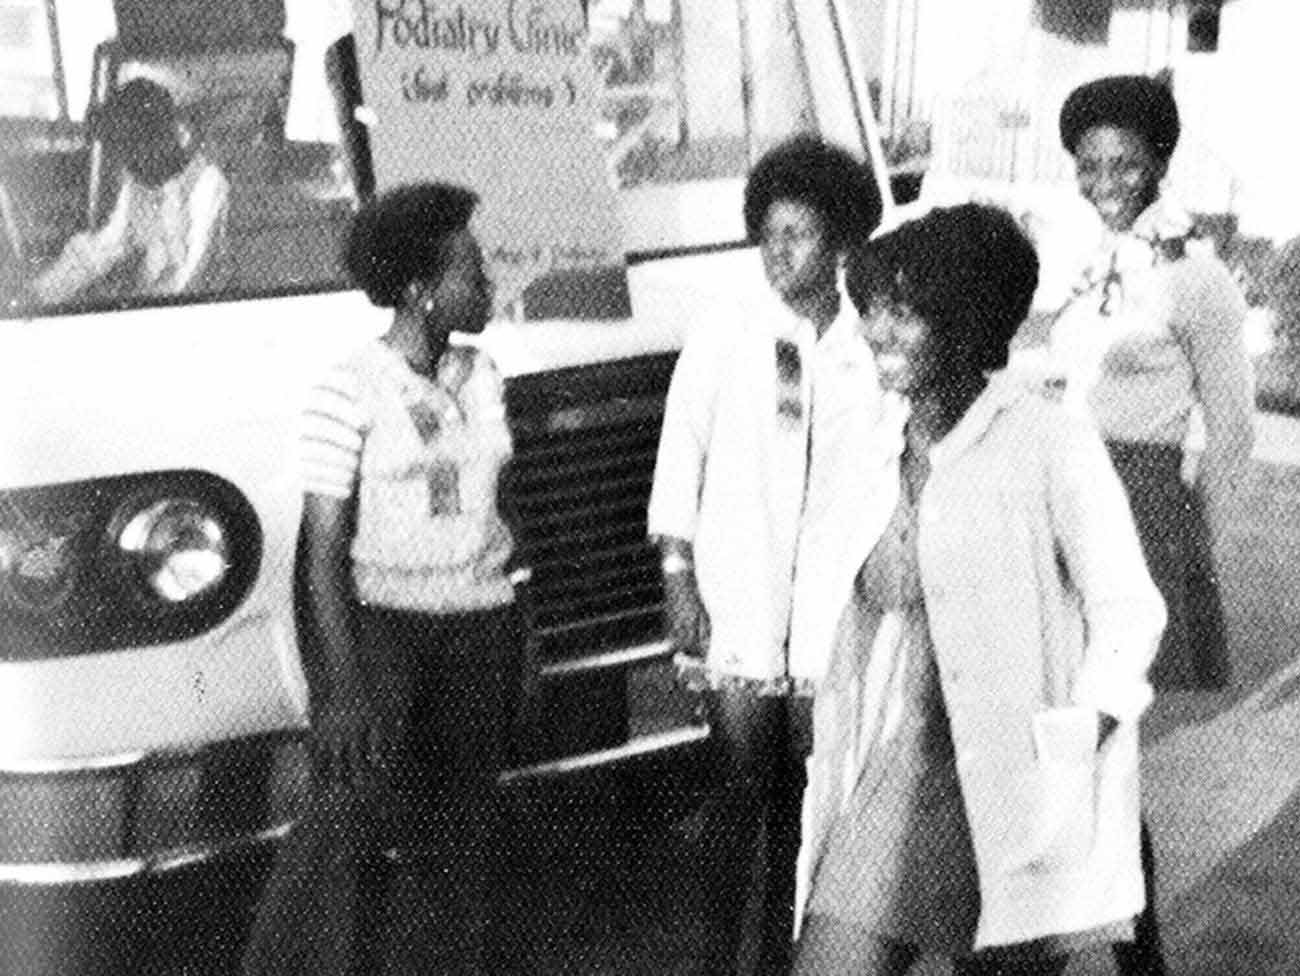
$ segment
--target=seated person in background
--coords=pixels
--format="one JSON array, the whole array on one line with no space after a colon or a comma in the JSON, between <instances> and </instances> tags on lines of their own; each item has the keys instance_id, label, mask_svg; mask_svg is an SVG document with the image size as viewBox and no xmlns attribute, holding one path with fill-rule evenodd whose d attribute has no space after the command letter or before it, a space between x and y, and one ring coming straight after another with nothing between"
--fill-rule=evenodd
<instances>
[{"instance_id":1,"label":"seated person in background","mask_svg":"<svg viewBox=\"0 0 1300 976\"><path fill-rule=\"evenodd\" d=\"M218 168L193 147L192 135L178 120L174 99L163 86L145 79L134 79L112 94L106 104L91 117L91 133L102 141L109 157L120 162L123 171L120 190L112 213L100 228L73 236L56 261L32 282L31 291L43 303L62 303L81 296L130 261L137 262L123 285L124 296L169 295L210 290L222 261L230 184Z\"/></svg>"}]
</instances>

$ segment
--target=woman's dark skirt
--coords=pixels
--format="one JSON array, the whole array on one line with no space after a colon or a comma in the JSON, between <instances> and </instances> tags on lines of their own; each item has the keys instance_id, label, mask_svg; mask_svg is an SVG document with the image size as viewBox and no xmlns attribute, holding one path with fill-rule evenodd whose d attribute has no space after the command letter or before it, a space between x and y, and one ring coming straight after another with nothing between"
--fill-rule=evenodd
<instances>
[{"instance_id":1,"label":"woman's dark skirt","mask_svg":"<svg viewBox=\"0 0 1300 976\"><path fill-rule=\"evenodd\" d=\"M1107 445L1115 470L1126 489L1149 571L1164 600L1168 617L1160 649L1148 676L1157 691L1196 690L1222 690L1230 682L1230 662L1221 593L1207 524L1198 498L1182 477L1183 451L1175 445L1110 441Z\"/></svg>"},{"instance_id":2,"label":"woman's dark skirt","mask_svg":"<svg viewBox=\"0 0 1300 976\"><path fill-rule=\"evenodd\" d=\"M308 799L273 869L245 955L244 976L359 976L485 972L484 943L499 850L496 781L505 749L508 675L512 673L521 632L514 607L442 616L375 609L359 610L359 647L364 672L384 705L404 712L406 733L395 760L357 789L313 776Z\"/></svg>"}]
</instances>

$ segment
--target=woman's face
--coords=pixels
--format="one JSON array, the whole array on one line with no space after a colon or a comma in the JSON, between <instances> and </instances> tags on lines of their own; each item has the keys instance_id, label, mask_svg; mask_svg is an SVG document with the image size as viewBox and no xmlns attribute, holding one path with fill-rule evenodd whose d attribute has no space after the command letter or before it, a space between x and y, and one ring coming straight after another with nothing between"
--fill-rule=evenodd
<instances>
[{"instance_id":1,"label":"woman's face","mask_svg":"<svg viewBox=\"0 0 1300 976\"><path fill-rule=\"evenodd\" d=\"M775 292L788 304L825 288L834 288L837 255L831 243L828 229L820 213L808 205L788 199L777 199L768 207L761 229L759 248L767 280Z\"/></svg>"},{"instance_id":2,"label":"woman's face","mask_svg":"<svg viewBox=\"0 0 1300 976\"><path fill-rule=\"evenodd\" d=\"M159 187L175 176L184 168L187 159L185 150L181 143L179 129L149 133L141 132L124 144L122 165L135 179L146 186Z\"/></svg>"},{"instance_id":3,"label":"woman's face","mask_svg":"<svg viewBox=\"0 0 1300 976\"><path fill-rule=\"evenodd\" d=\"M461 230L450 236L444 245L444 263L441 276L426 292L424 310L426 328L445 334L455 331L474 334L482 332L491 316L493 295L492 284L486 273L481 248L470 230Z\"/></svg>"},{"instance_id":4,"label":"woman's face","mask_svg":"<svg viewBox=\"0 0 1300 976\"><path fill-rule=\"evenodd\" d=\"M874 356L878 375L883 388L903 395L914 396L927 390L937 376L937 358L930 325L905 303L891 300L884 296L876 296L861 320L864 334Z\"/></svg>"},{"instance_id":5,"label":"woman's face","mask_svg":"<svg viewBox=\"0 0 1300 976\"><path fill-rule=\"evenodd\" d=\"M1165 172L1165 164L1152 151L1144 137L1131 130L1107 126L1096 126L1084 132L1076 145L1075 154L1076 177L1081 194L1092 204L1107 227L1114 231L1128 231L1137 218L1156 198L1160 182Z\"/></svg>"}]
</instances>

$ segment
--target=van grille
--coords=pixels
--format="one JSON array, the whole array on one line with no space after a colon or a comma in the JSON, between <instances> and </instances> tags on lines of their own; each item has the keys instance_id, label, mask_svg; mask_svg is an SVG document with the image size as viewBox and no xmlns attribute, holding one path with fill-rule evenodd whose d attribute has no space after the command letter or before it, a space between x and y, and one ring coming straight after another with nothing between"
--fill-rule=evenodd
<instances>
[{"instance_id":1,"label":"van grille","mask_svg":"<svg viewBox=\"0 0 1300 976\"><path fill-rule=\"evenodd\" d=\"M534 623L546 661L562 660L616 647L656 640L661 634L662 591L655 552L646 537L646 509L653 472L666 391L675 356L646 357L517 379L508 393L515 438L516 471L511 484L522 518L520 553L533 572Z\"/></svg>"},{"instance_id":2,"label":"van grille","mask_svg":"<svg viewBox=\"0 0 1300 976\"><path fill-rule=\"evenodd\" d=\"M573 662L605 652L656 642L662 635L662 589L655 551L646 538L646 512L666 394L676 355L667 353L516 378L507 387L507 403L516 446L511 491L522 519L517 542L523 562L532 569L532 625L544 666ZM515 760L529 762L620 745L630 736L626 670L574 668L549 681L544 689L545 733L533 741L515 744Z\"/></svg>"}]
</instances>

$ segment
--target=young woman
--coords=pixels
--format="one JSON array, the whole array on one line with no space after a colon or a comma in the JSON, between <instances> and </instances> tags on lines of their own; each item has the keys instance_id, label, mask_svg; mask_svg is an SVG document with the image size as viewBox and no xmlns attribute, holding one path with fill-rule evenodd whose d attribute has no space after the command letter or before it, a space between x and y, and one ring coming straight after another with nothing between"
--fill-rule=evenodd
<instances>
[{"instance_id":1,"label":"young woman","mask_svg":"<svg viewBox=\"0 0 1300 976\"><path fill-rule=\"evenodd\" d=\"M1177 105L1166 83L1142 76L1115 76L1092 81L1071 92L1060 112L1062 145L1074 157L1079 190L1105 225L1100 246L1051 328L1051 353L1065 380L1067 400L1094 418L1128 494L1149 569L1167 605L1168 623L1151 678L1156 690L1214 690L1226 687L1230 678L1227 637L1209 527L1225 525L1253 444L1253 384L1243 336L1246 302L1209 242L1195 239L1191 219L1161 194L1161 184L1180 133ZM1144 830L1143 849L1148 901L1134 945L1116 952L1124 976L1160 976L1165 972L1154 911L1154 868L1149 840ZM1193 409L1202 415L1207 440L1192 484L1183 481L1183 451Z\"/></svg>"},{"instance_id":2,"label":"young woman","mask_svg":"<svg viewBox=\"0 0 1300 976\"><path fill-rule=\"evenodd\" d=\"M1245 299L1208 241L1196 240L1190 218L1161 195L1161 183L1179 136L1178 109L1166 84L1140 75L1103 78L1075 89L1063 105L1060 118L1061 141L1074 158L1080 192L1095 209L1105 229L1099 249L1053 326L1050 344L1066 380L1066 397L1093 415L1129 493L1151 572L1166 601L1170 620L1151 676L1156 689L1202 689L1224 687L1228 678L1227 648L1204 515L1223 515L1253 446L1253 388L1243 334ZM1193 485L1185 484L1180 473L1192 410L1203 414L1207 439Z\"/></svg>"},{"instance_id":3,"label":"young woman","mask_svg":"<svg viewBox=\"0 0 1300 976\"><path fill-rule=\"evenodd\" d=\"M735 973L756 841L765 826L767 878L760 927L759 972L776 975L788 971L792 938L795 868L810 726L809 690L826 657L793 619L796 551L824 557L842 552L843 538L804 531L813 519L824 528L856 522L865 480L856 475L857 447L872 430L876 399L869 351L856 331L856 317L836 285L843 250L876 228L882 203L869 171L845 152L811 137L798 137L773 149L756 164L747 181L744 212L748 235L758 246L767 286L737 298L725 317L697 326L679 360L669 394L648 516L649 530L662 549L668 624L693 683L704 690L714 749L716 785L703 815L704 973ZM807 580L821 579L821 568L808 568Z\"/></svg>"},{"instance_id":4,"label":"young woman","mask_svg":"<svg viewBox=\"0 0 1300 976\"><path fill-rule=\"evenodd\" d=\"M952 955L957 973L1044 976L1061 973L1076 947L1126 938L1143 898L1138 853L1137 720L1151 694L1144 678L1163 622L1160 600L1147 574L1121 486L1092 427L1000 371L1037 285L1035 251L1009 214L969 204L933 212L856 250L848 259L847 288L863 317L883 388L907 401L906 421L895 429L891 516L862 567L824 681L817 690L806 843L812 881L795 968L796 974L904 974L925 951Z\"/></svg>"},{"instance_id":5,"label":"young woman","mask_svg":"<svg viewBox=\"0 0 1300 976\"><path fill-rule=\"evenodd\" d=\"M389 331L336 367L312 393L304 423L305 487L302 554L308 593L306 659L312 692L312 794L272 880L246 962L247 973L486 973L483 938L497 846L495 784L502 757L507 675L522 634L511 575L512 536L498 504L498 482L511 453L500 378L484 352L451 341L452 332L478 333L488 321L492 295L479 246L468 226L477 197L457 186L417 184L390 191L361 209L351 229L346 252L348 270L374 303L395 310Z\"/></svg>"}]
</instances>

